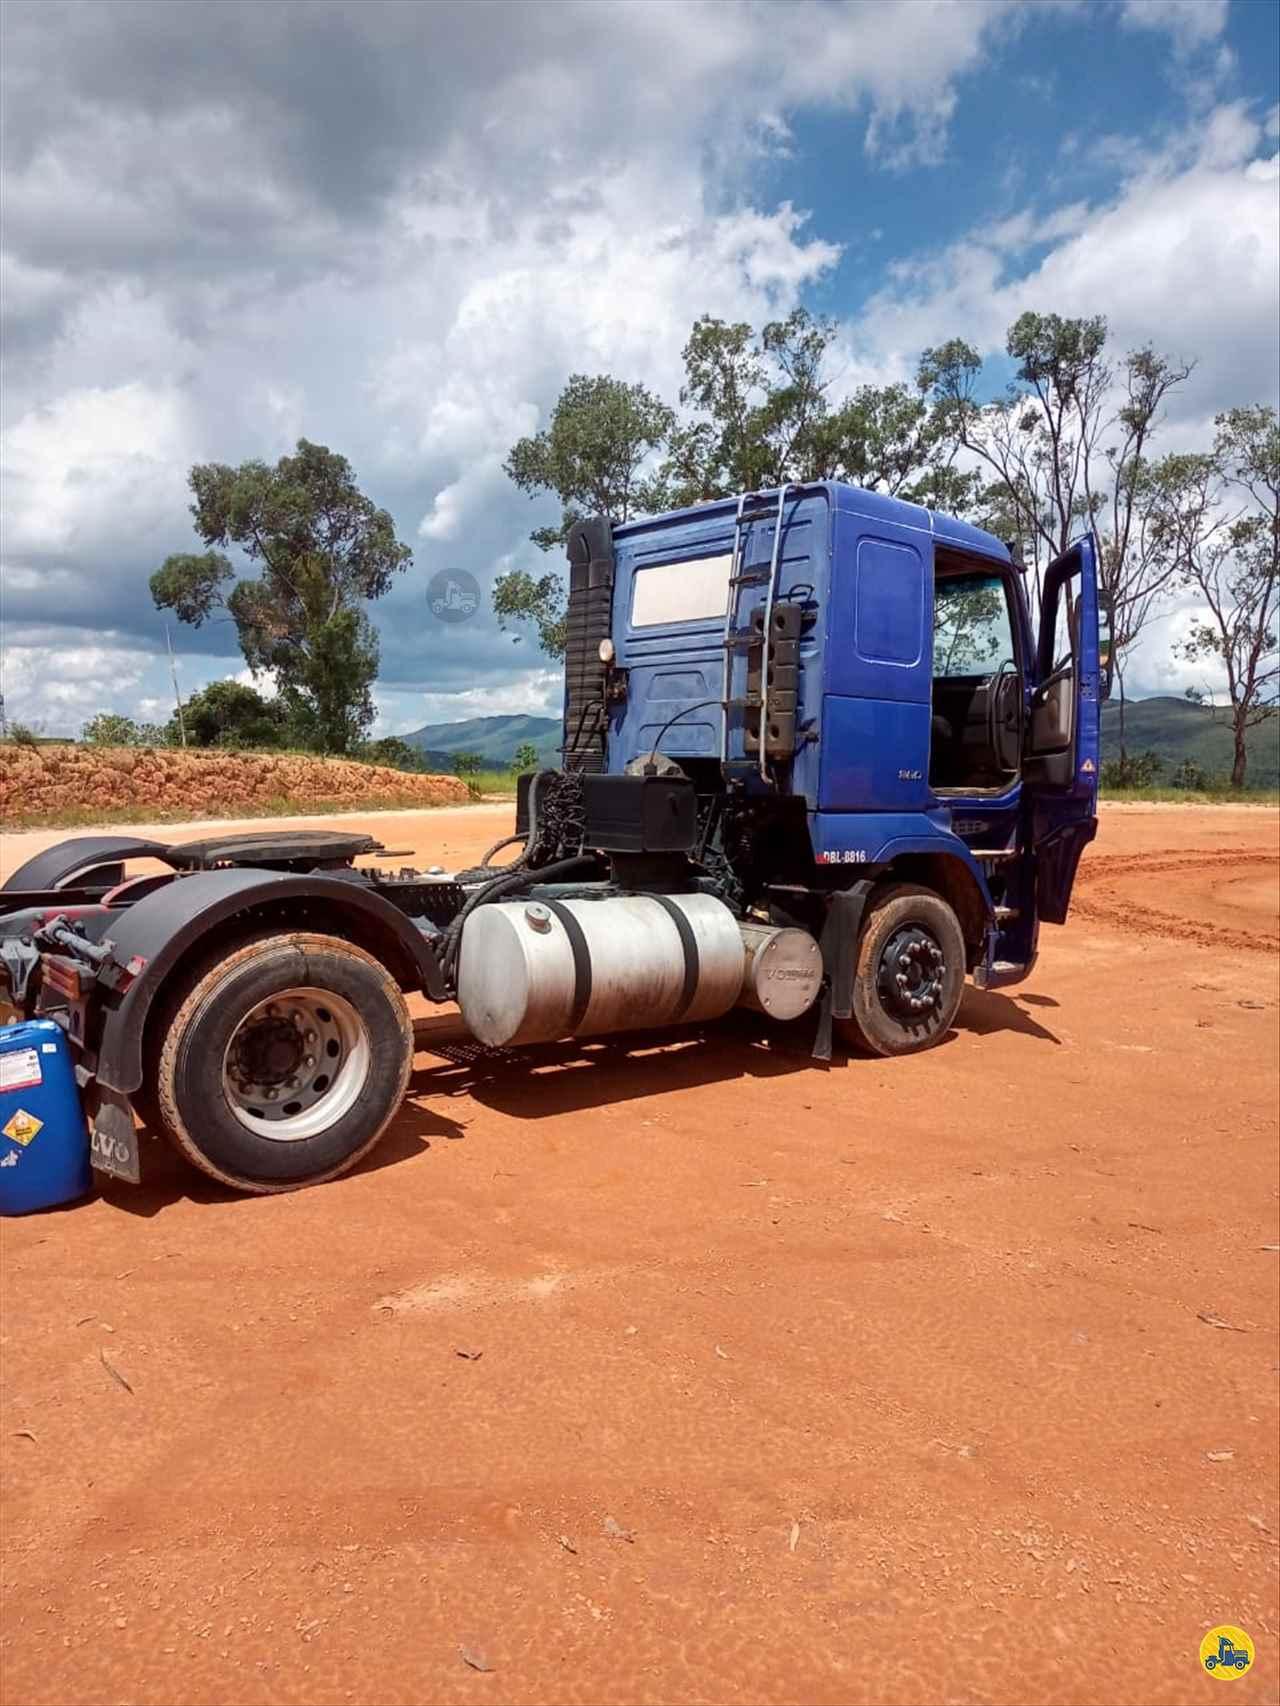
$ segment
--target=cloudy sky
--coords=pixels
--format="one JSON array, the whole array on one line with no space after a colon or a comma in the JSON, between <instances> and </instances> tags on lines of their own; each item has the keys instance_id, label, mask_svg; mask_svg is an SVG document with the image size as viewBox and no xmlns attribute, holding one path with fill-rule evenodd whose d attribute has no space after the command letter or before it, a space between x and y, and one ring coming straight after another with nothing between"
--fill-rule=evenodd
<instances>
[{"instance_id":1,"label":"cloudy sky","mask_svg":"<svg viewBox=\"0 0 1280 1706\"><path fill-rule=\"evenodd\" d=\"M170 704L162 620L150 605L146 578L170 551L193 549L185 477L193 461L281 456L301 434L343 451L366 490L394 513L415 562L375 612L383 637L380 730L501 711L555 711L559 674L485 616L448 628L428 618L425 584L439 568L467 567L486 589L504 566L546 564L526 536L549 513L514 490L500 468L513 439L539 426L570 371L610 372L674 394L688 326L702 311L759 322L801 301L843 323L849 384L908 375L921 346L956 333L993 353L1022 307L1108 315L1119 349L1147 341L1200 363L1166 423L1169 444L1203 443L1217 408L1277 397L1279 7L1250 0L967 0L566 0L423 5L370 0L8 1L3 9L3 648L8 715L68 733L101 708L164 717ZM241 667L230 623L174 631L184 692ZM1140 691L1180 691L1190 676L1164 659L1166 633L1140 660Z\"/></svg>"}]
</instances>

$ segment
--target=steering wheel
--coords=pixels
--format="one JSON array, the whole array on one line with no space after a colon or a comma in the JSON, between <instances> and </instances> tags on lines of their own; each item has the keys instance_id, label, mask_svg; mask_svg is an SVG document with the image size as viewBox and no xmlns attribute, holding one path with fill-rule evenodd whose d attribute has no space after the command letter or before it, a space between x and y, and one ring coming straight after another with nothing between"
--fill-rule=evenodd
<instances>
[{"instance_id":1,"label":"steering wheel","mask_svg":"<svg viewBox=\"0 0 1280 1706\"><path fill-rule=\"evenodd\" d=\"M997 737L997 710L1004 679L1010 675L1017 676L1016 663L1010 658L1005 658L986 682L987 704L987 725L988 745L998 769L1002 771L1007 768L1001 763L1000 747Z\"/></svg>"}]
</instances>

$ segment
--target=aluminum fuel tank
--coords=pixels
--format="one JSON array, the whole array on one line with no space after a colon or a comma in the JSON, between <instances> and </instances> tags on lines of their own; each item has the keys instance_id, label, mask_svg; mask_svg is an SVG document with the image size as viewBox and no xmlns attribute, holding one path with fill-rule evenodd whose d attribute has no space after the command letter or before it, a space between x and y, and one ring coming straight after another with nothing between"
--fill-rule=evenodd
<instances>
[{"instance_id":1,"label":"aluminum fuel tank","mask_svg":"<svg viewBox=\"0 0 1280 1706\"><path fill-rule=\"evenodd\" d=\"M703 893L665 896L618 896L597 900L520 900L482 905L465 921L460 948L458 998L465 1023L480 1041L493 1047L708 1020L726 1013L738 999L744 979L744 945L736 919L722 902Z\"/></svg>"}]
</instances>

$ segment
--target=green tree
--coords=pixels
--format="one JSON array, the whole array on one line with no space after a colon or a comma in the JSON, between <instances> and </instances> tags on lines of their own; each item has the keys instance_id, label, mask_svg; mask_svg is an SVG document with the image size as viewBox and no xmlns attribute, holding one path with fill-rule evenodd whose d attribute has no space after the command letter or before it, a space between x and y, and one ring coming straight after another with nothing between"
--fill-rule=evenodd
<instances>
[{"instance_id":1,"label":"green tree","mask_svg":"<svg viewBox=\"0 0 1280 1706\"><path fill-rule=\"evenodd\" d=\"M1104 763L1100 773L1100 782L1103 790L1150 787L1155 784L1164 765L1164 759L1153 749L1149 748L1139 753L1121 756Z\"/></svg>"},{"instance_id":2,"label":"green tree","mask_svg":"<svg viewBox=\"0 0 1280 1706\"><path fill-rule=\"evenodd\" d=\"M196 529L209 551L169 557L150 580L153 601L198 628L223 605L234 622L242 652L253 673L274 672L284 710L306 743L325 751L346 752L373 720L370 688L378 669L379 645L363 604L384 594L413 553L396 539L393 519L359 490L346 458L302 438L294 456L281 458L273 468L256 459L234 467L216 463L196 465L189 475ZM261 570L258 579L239 579L221 547L236 546Z\"/></svg>"},{"instance_id":3,"label":"green tree","mask_svg":"<svg viewBox=\"0 0 1280 1706\"><path fill-rule=\"evenodd\" d=\"M1274 407L1257 406L1232 409L1215 417L1216 435L1211 453L1167 457L1159 470L1159 508L1153 524L1158 541L1171 557L1181 584L1199 603L1191 627L1174 651L1189 661L1217 664L1224 674L1233 739L1232 788L1246 786L1248 730L1280 714L1280 429Z\"/></svg>"},{"instance_id":4,"label":"green tree","mask_svg":"<svg viewBox=\"0 0 1280 1706\"><path fill-rule=\"evenodd\" d=\"M562 656L565 648L567 595L563 575L556 570L535 576L522 568L505 571L495 579L492 597L494 610L501 628L506 629L510 624L530 622L534 625L541 649L555 657ZM519 644L520 636L516 633L512 641Z\"/></svg>"},{"instance_id":5,"label":"green tree","mask_svg":"<svg viewBox=\"0 0 1280 1706\"><path fill-rule=\"evenodd\" d=\"M697 320L683 352L685 378L679 400L689 417L671 430L660 490L674 507L778 485L784 481L813 477L815 430L827 412L823 366L836 334L834 323L797 308L784 320L768 322L757 336L746 322L730 324L709 315Z\"/></svg>"},{"instance_id":6,"label":"green tree","mask_svg":"<svg viewBox=\"0 0 1280 1706\"><path fill-rule=\"evenodd\" d=\"M532 496L545 491L556 494L563 508L559 525L536 529L530 538L544 551L563 544L573 523L586 516L603 515L620 524L654 506L651 482L643 477L643 466L668 433L674 420L670 408L641 384L627 384L607 376L571 375L554 408L546 431L520 439L512 448L504 467L518 487Z\"/></svg>"},{"instance_id":7,"label":"green tree","mask_svg":"<svg viewBox=\"0 0 1280 1706\"><path fill-rule=\"evenodd\" d=\"M955 466L956 449L944 407L918 386L862 387L833 408L828 395L830 363L837 333L834 323L799 309L755 332L749 324L704 316L694 324L683 352L685 376L679 395L679 414L643 389L610 379L573 376L557 402L548 431L514 446L506 468L523 490L556 492L563 505L561 526L539 530L533 540L545 549L563 540L572 521L585 513L608 515L613 521L797 481L846 479L954 512L970 505L977 480ZM498 578L493 601L500 621L532 620L542 649L558 656L564 649L565 586L562 575L517 568ZM642 472L659 444L666 452L656 475Z\"/></svg>"},{"instance_id":8,"label":"green tree","mask_svg":"<svg viewBox=\"0 0 1280 1706\"><path fill-rule=\"evenodd\" d=\"M670 430L674 418L671 409L641 384L627 384L607 376L571 375L556 404L546 431L516 441L504 466L515 484L530 496L553 493L562 505L559 524L535 529L531 540L545 551L564 543L574 522L588 515L604 515L618 523L663 505L651 478L644 478L643 467ZM497 577L492 600L501 627L525 621L535 624L541 648L556 656L564 649L565 587L559 572L535 575L518 568Z\"/></svg>"},{"instance_id":9,"label":"green tree","mask_svg":"<svg viewBox=\"0 0 1280 1706\"><path fill-rule=\"evenodd\" d=\"M465 782L470 796L474 799L479 799L481 791L478 779L483 763L481 755L469 752L460 752L454 755L454 771Z\"/></svg>"},{"instance_id":10,"label":"green tree","mask_svg":"<svg viewBox=\"0 0 1280 1706\"><path fill-rule=\"evenodd\" d=\"M134 720L119 714L101 712L84 724L81 738L87 743L100 746L128 746L137 744L138 726Z\"/></svg>"},{"instance_id":11,"label":"green tree","mask_svg":"<svg viewBox=\"0 0 1280 1706\"><path fill-rule=\"evenodd\" d=\"M418 772L424 768L422 753L399 736L385 736L361 743L356 754L361 760L386 766L406 772Z\"/></svg>"},{"instance_id":12,"label":"green tree","mask_svg":"<svg viewBox=\"0 0 1280 1706\"><path fill-rule=\"evenodd\" d=\"M679 401L688 414L671 432L661 488L671 502L687 504L790 483L834 478L955 512L969 507L977 482L974 475L957 469L948 413L924 384L865 385L833 402L831 369L838 333L834 322L797 308L784 319L767 323L757 336L746 323L729 324L706 315L697 322L684 351L685 379Z\"/></svg>"},{"instance_id":13,"label":"green tree","mask_svg":"<svg viewBox=\"0 0 1280 1706\"><path fill-rule=\"evenodd\" d=\"M803 477L838 479L952 514L963 514L973 507L981 483L978 475L955 466L956 448L947 429L947 413L920 387L897 383L884 386L863 386L816 424L813 433L814 455Z\"/></svg>"},{"instance_id":14,"label":"green tree","mask_svg":"<svg viewBox=\"0 0 1280 1706\"><path fill-rule=\"evenodd\" d=\"M1202 791L1210 787L1210 777L1205 769L1190 758L1183 758L1169 776L1169 785L1177 790Z\"/></svg>"},{"instance_id":15,"label":"green tree","mask_svg":"<svg viewBox=\"0 0 1280 1706\"><path fill-rule=\"evenodd\" d=\"M539 765L537 748L532 743L526 742L518 746L512 761L512 770L517 774L538 770Z\"/></svg>"},{"instance_id":16,"label":"green tree","mask_svg":"<svg viewBox=\"0 0 1280 1706\"><path fill-rule=\"evenodd\" d=\"M268 698L246 684L230 679L222 679L210 683L190 696L183 704L183 719L189 743L202 747L222 745L269 747L285 745L288 733L288 718L285 706L279 699ZM180 737L180 721L175 714L168 727L169 744L176 744Z\"/></svg>"}]
</instances>

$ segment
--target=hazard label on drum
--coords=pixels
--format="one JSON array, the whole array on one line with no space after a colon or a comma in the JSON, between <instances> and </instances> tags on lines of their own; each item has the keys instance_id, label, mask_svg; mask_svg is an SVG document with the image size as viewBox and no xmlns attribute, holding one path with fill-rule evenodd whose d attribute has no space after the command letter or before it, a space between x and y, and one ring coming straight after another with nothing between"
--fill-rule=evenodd
<instances>
[{"instance_id":1,"label":"hazard label on drum","mask_svg":"<svg viewBox=\"0 0 1280 1706\"><path fill-rule=\"evenodd\" d=\"M28 1146L43 1127L44 1122L24 1109L19 1107L0 1130L7 1137L24 1147Z\"/></svg>"}]
</instances>

